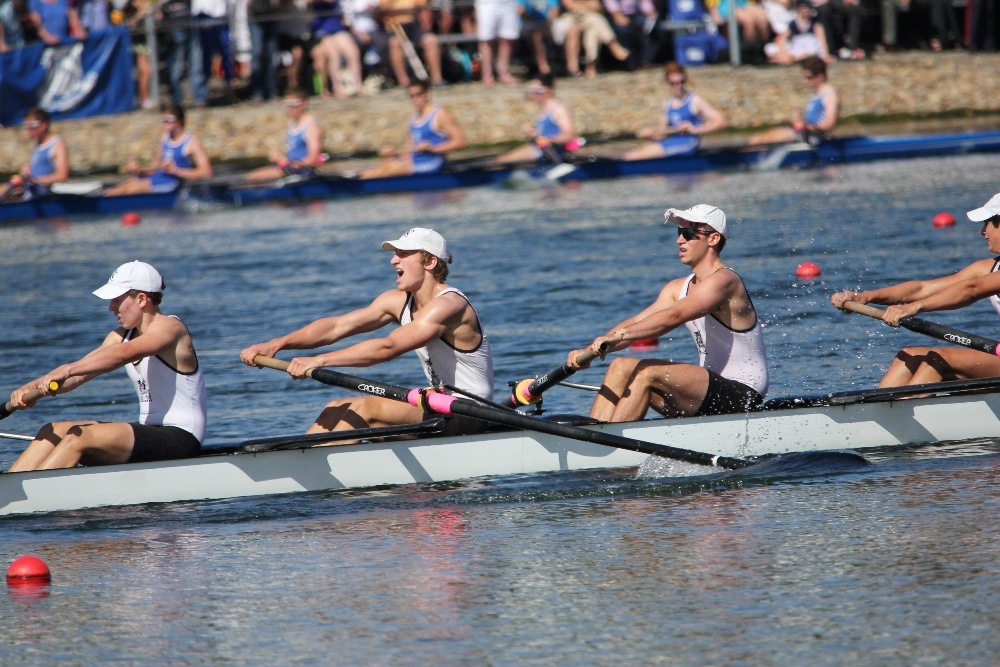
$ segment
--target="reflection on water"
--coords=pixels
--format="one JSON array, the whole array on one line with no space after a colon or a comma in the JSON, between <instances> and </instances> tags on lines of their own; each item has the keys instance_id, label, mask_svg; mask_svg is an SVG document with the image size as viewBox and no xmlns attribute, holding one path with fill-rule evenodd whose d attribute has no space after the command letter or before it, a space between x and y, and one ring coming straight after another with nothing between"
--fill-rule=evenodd
<instances>
[{"instance_id":1,"label":"reflection on water","mask_svg":"<svg viewBox=\"0 0 1000 667\"><path fill-rule=\"evenodd\" d=\"M21 553L39 554L53 570L52 584L32 596L8 588L0 632L0 662L23 664L271 664L991 664L998 649L998 441L864 451L872 466L851 459L775 462L756 471L663 479L626 470L507 477L441 485L94 510L0 520L8 562ZM974 226L934 229L929 221L940 209L960 213L985 201L995 190L996 157L972 157L851 167L828 172L725 174L687 180L652 178L517 192L495 189L186 214L147 215L139 227L122 227L116 219L10 225L0 248L5 355L0 355L0 374L8 388L96 346L114 321L90 292L120 263L138 258L155 263L169 283L163 308L182 317L194 334L210 389L210 443L299 432L338 390L239 365L237 351L322 315L360 306L395 282L380 242L418 223L444 232L456 257L450 281L469 294L481 314L497 355L497 385L537 375L653 296L666 279L681 274L672 235L661 226L663 208L711 201L725 209L736 224L724 257L744 276L764 323L772 366L772 396L872 386L897 347L924 341L914 334L831 311L828 293L959 268L986 252ZM6 419L4 430L27 433L54 418L132 419L135 395L118 373ZM985 303L933 319L971 332L989 332L996 317ZM364 373L401 386L423 382L418 362L408 357ZM545 401L552 412L587 412L591 394L559 387ZM645 354L692 361L696 354L681 330ZM794 278L794 267L806 259L820 264L824 275L810 282ZM0 463L6 467L23 445L2 441ZM599 382L597 370L581 373L580 382Z\"/></svg>"}]
</instances>

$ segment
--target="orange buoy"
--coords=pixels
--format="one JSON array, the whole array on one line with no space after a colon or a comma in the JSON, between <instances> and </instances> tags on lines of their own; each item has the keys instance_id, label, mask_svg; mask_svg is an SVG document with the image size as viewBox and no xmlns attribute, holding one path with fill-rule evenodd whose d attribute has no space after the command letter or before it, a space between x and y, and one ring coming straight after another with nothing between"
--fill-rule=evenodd
<instances>
[{"instance_id":1,"label":"orange buoy","mask_svg":"<svg viewBox=\"0 0 1000 667\"><path fill-rule=\"evenodd\" d=\"M51 574L48 567L44 561L36 556L26 555L19 557L13 561L8 570L6 576L7 584L34 583L45 583L51 581Z\"/></svg>"},{"instance_id":2,"label":"orange buoy","mask_svg":"<svg viewBox=\"0 0 1000 667\"><path fill-rule=\"evenodd\" d=\"M122 224L126 226L133 226L137 225L142 221L138 213L133 211L130 211L123 214L122 219Z\"/></svg>"},{"instance_id":3,"label":"orange buoy","mask_svg":"<svg viewBox=\"0 0 1000 667\"><path fill-rule=\"evenodd\" d=\"M658 346L658 338L646 338L644 339L639 339L631 343L630 348L638 350L645 350L652 349Z\"/></svg>"},{"instance_id":4,"label":"orange buoy","mask_svg":"<svg viewBox=\"0 0 1000 667\"><path fill-rule=\"evenodd\" d=\"M821 275L821 270L819 266L812 262L804 262L797 266L795 273L798 278L814 278Z\"/></svg>"},{"instance_id":5,"label":"orange buoy","mask_svg":"<svg viewBox=\"0 0 1000 667\"><path fill-rule=\"evenodd\" d=\"M947 212L940 212L935 215L932 222L934 227L941 228L949 227L955 225L956 220L955 220L954 216Z\"/></svg>"}]
</instances>

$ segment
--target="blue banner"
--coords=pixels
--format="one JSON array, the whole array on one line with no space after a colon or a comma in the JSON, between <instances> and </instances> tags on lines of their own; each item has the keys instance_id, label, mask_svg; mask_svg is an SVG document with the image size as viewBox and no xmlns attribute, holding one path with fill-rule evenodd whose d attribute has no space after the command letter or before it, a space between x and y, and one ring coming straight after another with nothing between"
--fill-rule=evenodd
<instances>
[{"instance_id":1,"label":"blue banner","mask_svg":"<svg viewBox=\"0 0 1000 667\"><path fill-rule=\"evenodd\" d=\"M0 55L0 124L13 125L21 122L25 113L32 107L40 106L50 113L54 119L78 118L131 111L135 106L135 96L130 35L126 28L119 26L79 41L50 46L36 42Z\"/></svg>"}]
</instances>

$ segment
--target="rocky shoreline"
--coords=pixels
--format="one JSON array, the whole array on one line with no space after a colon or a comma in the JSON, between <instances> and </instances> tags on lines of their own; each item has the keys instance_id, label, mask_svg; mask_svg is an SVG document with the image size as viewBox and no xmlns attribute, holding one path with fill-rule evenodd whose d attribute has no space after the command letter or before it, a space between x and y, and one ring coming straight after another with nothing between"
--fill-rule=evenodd
<instances>
[{"instance_id":1,"label":"rocky shoreline","mask_svg":"<svg viewBox=\"0 0 1000 667\"><path fill-rule=\"evenodd\" d=\"M841 133L916 132L1000 127L1000 54L905 52L879 55L876 59L835 63L830 67L830 80L840 90L842 105ZM791 110L803 107L808 96L797 67L741 67L717 65L690 70L691 86L727 114L732 129L715 140L730 141L744 132L785 122ZM629 73L611 72L592 79L558 80L556 94L572 108L582 136L622 136L655 123L667 93L660 68ZM410 106L401 88L346 100L312 99L312 110L325 126L325 149L333 155L371 152L386 144L404 145ZM126 114L55 123L55 130L65 137L70 147L72 170L77 173L116 171L132 159L152 160L161 130L157 112L138 111ZM261 105L243 104L189 110L187 126L200 137L213 161L254 163L284 146L285 116L280 100ZM522 140L521 127L532 120L536 112L521 86L486 87L474 82L434 90L435 101L450 108L463 126L471 145L480 150ZM0 129L0 159L8 174L26 162L32 146L21 127Z\"/></svg>"}]
</instances>

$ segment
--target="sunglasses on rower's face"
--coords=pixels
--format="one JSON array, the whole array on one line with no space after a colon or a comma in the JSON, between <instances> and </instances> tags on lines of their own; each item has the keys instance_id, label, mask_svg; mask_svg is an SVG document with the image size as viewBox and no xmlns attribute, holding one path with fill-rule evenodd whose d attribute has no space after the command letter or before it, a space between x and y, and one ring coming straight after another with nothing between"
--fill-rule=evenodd
<instances>
[{"instance_id":1,"label":"sunglasses on rower's face","mask_svg":"<svg viewBox=\"0 0 1000 667\"><path fill-rule=\"evenodd\" d=\"M295 108L301 106L302 104L301 100L287 100L283 103L286 108Z\"/></svg>"},{"instance_id":2,"label":"sunglasses on rower's face","mask_svg":"<svg viewBox=\"0 0 1000 667\"><path fill-rule=\"evenodd\" d=\"M678 227L678 236L683 237L687 241L691 241L701 235L707 236L710 232L702 232L701 230L691 227Z\"/></svg>"},{"instance_id":3,"label":"sunglasses on rower's face","mask_svg":"<svg viewBox=\"0 0 1000 667\"><path fill-rule=\"evenodd\" d=\"M173 123L177 121L177 117L170 115L172 116L163 116L161 119L161 123L164 124L169 124Z\"/></svg>"},{"instance_id":4,"label":"sunglasses on rower's face","mask_svg":"<svg viewBox=\"0 0 1000 667\"><path fill-rule=\"evenodd\" d=\"M39 128L43 122L37 121L24 122L24 128L30 130Z\"/></svg>"},{"instance_id":5,"label":"sunglasses on rower's face","mask_svg":"<svg viewBox=\"0 0 1000 667\"><path fill-rule=\"evenodd\" d=\"M528 93L532 95L538 95L545 94L549 90L544 87L532 87L528 89Z\"/></svg>"}]
</instances>

